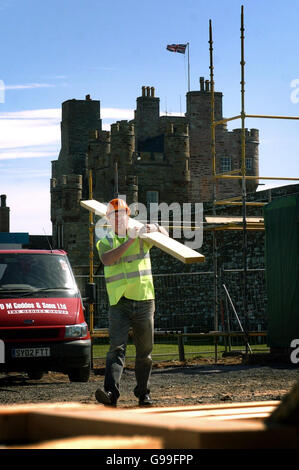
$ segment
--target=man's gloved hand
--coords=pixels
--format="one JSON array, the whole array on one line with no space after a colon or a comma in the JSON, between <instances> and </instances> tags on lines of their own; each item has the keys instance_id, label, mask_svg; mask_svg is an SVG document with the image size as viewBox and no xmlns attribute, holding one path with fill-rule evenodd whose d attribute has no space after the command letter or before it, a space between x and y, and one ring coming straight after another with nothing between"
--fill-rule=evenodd
<instances>
[{"instance_id":1,"label":"man's gloved hand","mask_svg":"<svg viewBox=\"0 0 299 470\"><path fill-rule=\"evenodd\" d=\"M150 233L159 231L158 226L155 224L145 224L144 226L139 229L138 233L138 237L142 238L147 234L145 233Z\"/></svg>"},{"instance_id":2,"label":"man's gloved hand","mask_svg":"<svg viewBox=\"0 0 299 470\"><path fill-rule=\"evenodd\" d=\"M134 239L138 237L139 235L139 233L140 229L136 227L132 227L134 228L129 228L127 231L129 238Z\"/></svg>"}]
</instances>

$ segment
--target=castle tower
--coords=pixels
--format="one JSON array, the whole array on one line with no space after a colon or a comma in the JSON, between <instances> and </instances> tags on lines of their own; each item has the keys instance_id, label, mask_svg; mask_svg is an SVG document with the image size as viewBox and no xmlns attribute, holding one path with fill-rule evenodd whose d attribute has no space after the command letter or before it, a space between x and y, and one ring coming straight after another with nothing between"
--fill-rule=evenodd
<instances>
[{"instance_id":1,"label":"castle tower","mask_svg":"<svg viewBox=\"0 0 299 470\"><path fill-rule=\"evenodd\" d=\"M89 160L88 164L88 168L94 170L107 167L109 164L109 160L111 148L111 139L109 131L99 131L95 130L90 132L89 136L88 155Z\"/></svg>"},{"instance_id":2,"label":"castle tower","mask_svg":"<svg viewBox=\"0 0 299 470\"><path fill-rule=\"evenodd\" d=\"M91 130L101 132L100 102L91 100L90 96L86 95L86 100L67 100L62 105L61 138L61 147L59 158L52 162L51 195L51 219L53 227L53 247L69 250L71 262L80 264L84 255L83 243L88 243L88 234L88 216L80 206L80 199L88 197L88 184L86 158L88 152L89 136Z\"/></svg>"},{"instance_id":3,"label":"castle tower","mask_svg":"<svg viewBox=\"0 0 299 470\"><path fill-rule=\"evenodd\" d=\"M109 131L92 131L90 134L89 146L88 147L87 169L92 170L93 182L93 196L98 200L104 202L109 200L109 190L112 184L111 181L111 163L110 159L111 143L111 136Z\"/></svg>"},{"instance_id":4,"label":"castle tower","mask_svg":"<svg viewBox=\"0 0 299 470\"><path fill-rule=\"evenodd\" d=\"M169 190L168 200L170 198L172 202L179 202L181 203L189 201L189 192L190 174L189 165L190 159L189 136L189 128L187 123L173 124L175 123L168 123L166 132L164 136L164 152L165 158L168 162L170 167L168 181L165 181L166 194Z\"/></svg>"},{"instance_id":5,"label":"castle tower","mask_svg":"<svg viewBox=\"0 0 299 470\"><path fill-rule=\"evenodd\" d=\"M114 189L115 189L117 178L118 192L120 194L126 194L127 180L127 176L132 176L132 170L133 156L135 152L135 129L133 123L123 120L111 125L111 176L113 173Z\"/></svg>"},{"instance_id":6,"label":"castle tower","mask_svg":"<svg viewBox=\"0 0 299 470\"><path fill-rule=\"evenodd\" d=\"M204 202L212 199L213 190L212 183L211 132L211 103L210 82L202 77L200 79L200 91L192 91L187 93L187 99L186 118L189 124L190 142L190 169L192 184L192 200ZM214 92L215 104L215 120L222 119L222 92ZM224 126L217 126L216 131L216 139L218 150L221 145L223 140Z\"/></svg>"},{"instance_id":7,"label":"castle tower","mask_svg":"<svg viewBox=\"0 0 299 470\"><path fill-rule=\"evenodd\" d=\"M142 86L142 96L137 98L137 107L135 113L135 119L134 119L136 130L135 128L137 142L142 141L150 137L157 135L159 126L159 117L160 99L155 96L155 87L148 87Z\"/></svg>"},{"instance_id":8,"label":"castle tower","mask_svg":"<svg viewBox=\"0 0 299 470\"><path fill-rule=\"evenodd\" d=\"M59 174L83 174L85 170L85 158L88 147L89 132L93 130L101 131L100 106L100 101L95 100L91 100L88 94L85 100L78 100L74 99L66 101L62 104L61 139L61 149L58 160L59 164Z\"/></svg>"},{"instance_id":9,"label":"castle tower","mask_svg":"<svg viewBox=\"0 0 299 470\"><path fill-rule=\"evenodd\" d=\"M87 211L83 210L80 205L80 201L82 198L82 175L64 175L51 179L51 219L53 227L53 247L66 250L69 254L72 265L80 265L85 256L84 253L88 244L88 216Z\"/></svg>"},{"instance_id":10,"label":"castle tower","mask_svg":"<svg viewBox=\"0 0 299 470\"><path fill-rule=\"evenodd\" d=\"M246 185L247 193L255 192L258 186L259 182L258 178L259 172L259 130L257 129L245 129L245 157L246 175L251 176L257 176L257 179L247 180ZM230 133L231 141L231 146L236 148L237 146L238 150L237 155L235 155L235 162L236 160L235 168L241 168L241 137L242 129L235 129ZM239 180L239 185L241 188L242 180Z\"/></svg>"},{"instance_id":11,"label":"castle tower","mask_svg":"<svg viewBox=\"0 0 299 470\"><path fill-rule=\"evenodd\" d=\"M73 221L79 216L80 206L80 201L82 198L82 175L63 175L56 178L51 178L51 220L53 224L53 228L54 246L56 241L55 234L57 225Z\"/></svg>"},{"instance_id":12,"label":"castle tower","mask_svg":"<svg viewBox=\"0 0 299 470\"><path fill-rule=\"evenodd\" d=\"M190 155L191 189L192 200L204 202L213 200L212 156L211 121L211 91L210 82L202 77L200 79L200 91L187 92L187 107L186 118L189 124L190 134ZM241 169L241 130L237 129L232 132L227 131L226 123L215 127L216 155L216 174L227 173ZM246 163L248 167L246 171L248 175L258 175L258 131L253 129L251 130L246 130ZM224 179L216 179L216 199L221 199L241 194L240 184L240 180ZM215 121L223 119L222 106L222 93L215 91L214 118ZM256 191L258 180L252 181L247 181L247 187L248 191Z\"/></svg>"}]
</instances>

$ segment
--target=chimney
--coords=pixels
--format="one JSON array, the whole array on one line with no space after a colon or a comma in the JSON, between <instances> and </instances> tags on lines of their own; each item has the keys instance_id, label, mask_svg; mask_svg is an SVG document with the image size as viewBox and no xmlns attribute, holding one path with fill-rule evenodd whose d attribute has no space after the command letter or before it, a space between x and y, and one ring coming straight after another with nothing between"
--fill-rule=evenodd
<instances>
[{"instance_id":1,"label":"chimney","mask_svg":"<svg viewBox=\"0 0 299 470\"><path fill-rule=\"evenodd\" d=\"M6 205L6 195L2 194L0 197L1 198L0 215L0 232L9 232L10 228L10 221L9 214L10 210Z\"/></svg>"},{"instance_id":2,"label":"chimney","mask_svg":"<svg viewBox=\"0 0 299 470\"><path fill-rule=\"evenodd\" d=\"M204 91L204 77L200 77L200 91Z\"/></svg>"},{"instance_id":3,"label":"chimney","mask_svg":"<svg viewBox=\"0 0 299 470\"><path fill-rule=\"evenodd\" d=\"M153 87L151 87L151 97L155 97L155 88Z\"/></svg>"},{"instance_id":4,"label":"chimney","mask_svg":"<svg viewBox=\"0 0 299 470\"><path fill-rule=\"evenodd\" d=\"M206 87L205 91L208 91L206 92L210 91L210 84L209 80L206 80L205 83Z\"/></svg>"},{"instance_id":5,"label":"chimney","mask_svg":"<svg viewBox=\"0 0 299 470\"><path fill-rule=\"evenodd\" d=\"M91 101L90 94L87 94L85 97L86 101Z\"/></svg>"}]
</instances>

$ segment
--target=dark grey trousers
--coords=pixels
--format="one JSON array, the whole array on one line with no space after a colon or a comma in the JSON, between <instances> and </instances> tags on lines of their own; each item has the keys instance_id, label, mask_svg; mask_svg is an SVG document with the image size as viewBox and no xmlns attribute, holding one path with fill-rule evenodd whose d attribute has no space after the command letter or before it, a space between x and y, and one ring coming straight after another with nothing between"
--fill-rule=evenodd
<instances>
[{"instance_id":1,"label":"dark grey trousers","mask_svg":"<svg viewBox=\"0 0 299 470\"><path fill-rule=\"evenodd\" d=\"M136 350L135 367L135 375L137 384L134 390L135 397L139 397L149 393L149 382L152 366L152 362L151 353L153 348L154 338L154 318L155 304L154 300L135 301L122 297L117 305L110 306L109 313L109 325L110 347L106 357L106 366L104 387L106 391L111 391L114 397L118 399L120 395L120 382L125 362L125 357L129 330L132 326L134 342Z\"/></svg>"}]
</instances>

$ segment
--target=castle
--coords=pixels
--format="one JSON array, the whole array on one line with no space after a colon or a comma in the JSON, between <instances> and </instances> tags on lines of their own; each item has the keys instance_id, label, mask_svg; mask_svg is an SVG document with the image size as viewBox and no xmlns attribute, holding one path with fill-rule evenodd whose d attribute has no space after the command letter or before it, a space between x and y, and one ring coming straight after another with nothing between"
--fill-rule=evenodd
<instances>
[{"instance_id":1,"label":"castle","mask_svg":"<svg viewBox=\"0 0 299 470\"><path fill-rule=\"evenodd\" d=\"M88 94L85 100L67 100L62 105L61 140L61 149L58 160L52 162L51 194L51 218L53 226L53 245L68 251L72 265L81 266L88 264L88 212L80 206L80 200L89 198L88 173L92 169L93 183L93 198L106 203L117 194L126 194L128 204L138 201L146 205L152 202L161 203L208 202L213 200L212 160L211 155L211 94L209 81L200 77L200 91L191 91L186 94L186 116L160 116L160 102L153 87L142 87L142 94L138 97L134 119L130 121L119 121L111 125L111 132L102 130L100 101L92 100ZM216 126L216 173L222 173L235 171L241 168L241 128L228 132L226 124ZM246 130L246 173L258 177L247 182L247 190L254 193L258 184L259 159L258 155L259 133L257 129ZM239 180L227 179L217 183L217 200L242 194ZM215 121L223 119L222 106L222 92L215 92Z\"/></svg>"}]
</instances>

